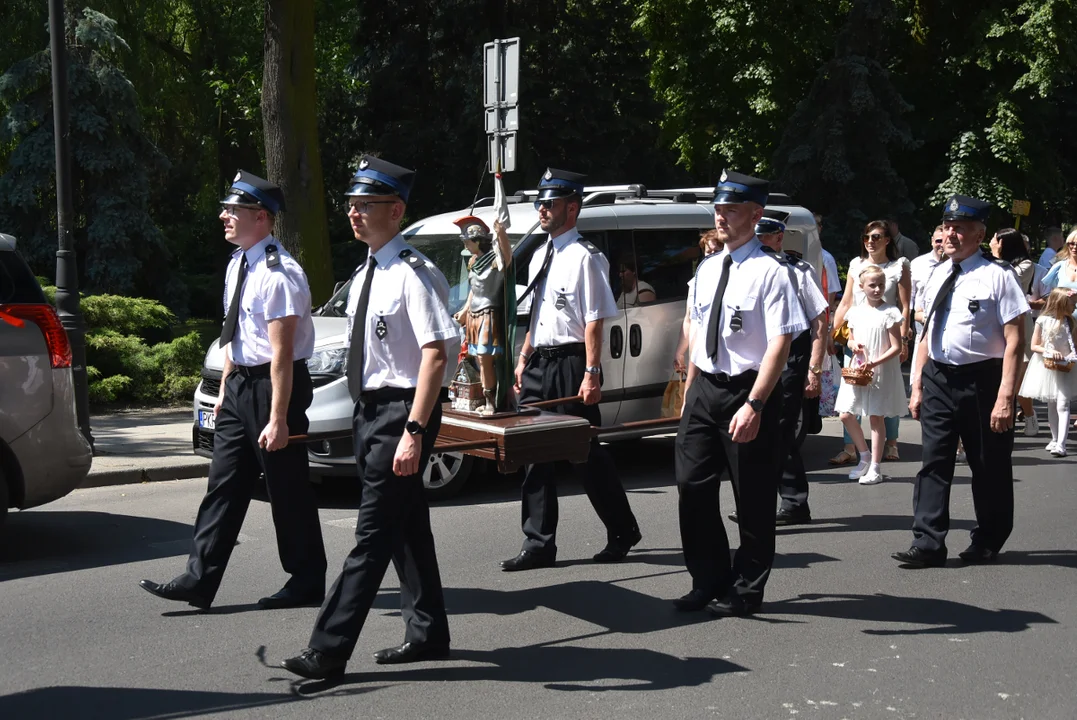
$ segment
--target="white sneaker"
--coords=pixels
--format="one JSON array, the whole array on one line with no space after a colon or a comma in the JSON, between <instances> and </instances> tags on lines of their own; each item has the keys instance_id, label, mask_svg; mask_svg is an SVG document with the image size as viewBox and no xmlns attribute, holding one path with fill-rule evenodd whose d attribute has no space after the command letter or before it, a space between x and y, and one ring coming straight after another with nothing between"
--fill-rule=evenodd
<instances>
[{"instance_id":1,"label":"white sneaker","mask_svg":"<svg viewBox=\"0 0 1077 720\"><path fill-rule=\"evenodd\" d=\"M1067 455L1066 449L1056 444L1054 448L1049 453L1054 457L1059 458L1066 457Z\"/></svg>"},{"instance_id":2,"label":"white sneaker","mask_svg":"<svg viewBox=\"0 0 1077 720\"><path fill-rule=\"evenodd\" d=\"M869 471L859 478L859 485L874 485L883 482L885 478L881 472L876 468L870 468Z\"/></svg>"},{"instance_id":3,"label":"white sneaker","mask_svg":"<svg viewBox=\"0 0 1077 720\"><path fill-rule=\"evenodd\" d=\"M850 480L858 480L867 472L871 464L869 455L867 459L863 455L858 465L850 472L848 476Z\"/></svg>"},{"instance_id":4,"label":"white sneaker","mask_svg":"<svg viewBox=\"0 0 1077 720\"><path fill-rule=\"evenodd\" d=\"M1057 443L1053 440L1047 444L1044 450L1050 453L1057 447Z\"/></svg>"},{"instance_id":5,"label":"white sneaker","mask_svg":"<svg viewBox=\"0 0 1077 720\"><path fill-rule=\"evenodd\" d=\"M1033 437L1037 435L1039 430L1038 419L1034 413L1030 415L1025 418L1024 434L1027 437Z\"/></svg>"}]
</instances>

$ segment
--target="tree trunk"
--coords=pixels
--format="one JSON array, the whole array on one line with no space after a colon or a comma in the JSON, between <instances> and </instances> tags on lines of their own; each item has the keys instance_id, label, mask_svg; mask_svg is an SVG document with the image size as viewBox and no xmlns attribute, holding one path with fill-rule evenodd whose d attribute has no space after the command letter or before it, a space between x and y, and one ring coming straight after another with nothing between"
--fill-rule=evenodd
<instances>
[{"instance_id":1,"label":"tree trunk","mask_svg":"<svg viewBox=\"0 0 1077 720\"><path fill-rule=\"evenodd\" d=\"M264 66L261 102L268 178L279 185L284 193L287 209L278 216L274 234L303 265L310 284L313 304L317 306L329 298L333 283L323 180L318 141L314 48L314 3L309 0L265 0Z\"/></svg>"}]
</instances>

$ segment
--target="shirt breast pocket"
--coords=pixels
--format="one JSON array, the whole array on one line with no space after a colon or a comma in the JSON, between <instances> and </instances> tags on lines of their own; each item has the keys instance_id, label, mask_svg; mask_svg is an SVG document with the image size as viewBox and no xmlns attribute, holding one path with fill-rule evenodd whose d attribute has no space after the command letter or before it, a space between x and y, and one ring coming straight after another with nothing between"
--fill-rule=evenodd
<instances>
[{"instance_id":1,"label":"shirt breast pocket","mask_svg":"<svg viewBox=\"0 0 1077 720\"><path fill-rule=\"evenodd\" d=\"M951 312L958 311L954 313L967 318L974 326L985 322L989 322L997 317L996 302L987 286L977 283L960 288L960 291L955 290L955 295Z\"/></svg>"},{"instance_id":2,"label":"shirt breast pocket","mask_svg":"<svg viewBox=\"0 0 1077 720\"><path fill-rule=\"evenodd\" d=\"M384 299L376 303L372 299L368 317L368 335L370 340L380 340L387 343L392 343L404 338L405 326L408 322L404 306L399 298Z\"/></svg>"},{"instance_id":3,"label":"shirt breast pocket","mask_svg":"<svg viewBox=\"0 0 1077 720\"><path fill-rule=\"evenodd\" d=\"M757 296L750 296L734 301L724 299L723 324L727 336L739 333L750 334L754 332L759 332L765 330L761 325L757 326L756 318Z\"/></svg>"}]
</instances>

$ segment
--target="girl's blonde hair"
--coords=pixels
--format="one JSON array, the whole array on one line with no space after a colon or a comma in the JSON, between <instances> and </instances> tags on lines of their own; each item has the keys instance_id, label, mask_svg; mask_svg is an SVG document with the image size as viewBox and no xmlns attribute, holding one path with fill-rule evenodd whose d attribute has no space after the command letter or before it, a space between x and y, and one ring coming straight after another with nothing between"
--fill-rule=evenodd
<instances>
[{"instance_id":1,"label":"girl's blonde hair","mask_svg":"<svg viewBox=\"0 0 1077 720\"><path fill-rule=\"evenodd\" d=\"M877 277L882 276L885 280L885 272L880 266L873 264L865 265L860 271L859 278L859 282L862 287L866 277Z\"/></svg>"},{"instance_id":2,"label":"girl's blonde hair","mask_svg":"<svg viewBox=\"0 0 1077 720\"><path fill-rule=\"evenodd\" d=\"M1073 314L1075 306L1075 300L1071 290L1063 288L1055 288L1048 294L1042 314L1067 323L1071 336L1077 335Z\"/></svg>"}]
</instances>

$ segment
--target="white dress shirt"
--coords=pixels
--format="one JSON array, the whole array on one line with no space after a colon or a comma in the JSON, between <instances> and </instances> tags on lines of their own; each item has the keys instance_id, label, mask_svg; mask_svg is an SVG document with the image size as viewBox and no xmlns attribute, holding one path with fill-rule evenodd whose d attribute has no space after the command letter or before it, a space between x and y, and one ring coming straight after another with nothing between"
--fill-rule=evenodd
<instances>
[{"instance_id":1,"label":"white dress shirt","mask_svg":"<svg viewBox=\"0 0 1077 720\"><path fill-rule=\"evenodd\" d=\"M1038 261L1038 264L1045 268L1049 269L1053 263L1054 259L1058 252L1052 248L1049 247L1044 249Z\"/></svg>"},{"instance_id":2,"label":"white dress shirt","mask_svg":"<svg viewBox=\"0 0 1077 720\"><path fill-rule=\"evenodd\" d=\"M1002 358L1006 347L1003 325L1029 311L1029 306L1012 270L984 257L981 253L976 253L960 263L961 271L954 284L952 297L948 313L944 305L935 312L927 338L929 358L950 365L964 365L990 359ZM935 269L925 287L922 307L929 312L942 285L951 272L952 262L948 258Z\"/></svg>"},{"instance_id":3,"label":"white dress shirt","mask_svg":"<svg viewBox=\"0 0 1077 720\"><path fill-rule=\"evenodd\" d=\"M759 369L769 342L780 335L797 335L810 327L790 277L788 267L764 250L758 238L754 238L731 252L727 248L703 259L697 269L691 302L691 319L696 338L690 360L702 371L714 374L724 373L733 376ZM721 277L724 258L728 255L733 256L724 296L717 359L713 360L707 356L706 336L715 293ZM741 318L740 330L734 330L730 324L735 314Z\"/></svg>"},{"instance_id":4,"label":"white dress shirt","mask_svg":"<svg viewBox=\"0 0 1077 720\"><path fill-rule=\"evenodd\" d=\"M531 310L530 340L533 347L550 347L584 342L587 323L615 316L619 313L609 282L609 263L604 254L592 252L580 242L580 233L574 228L538 247L530 259L528 278L535 278L541 269L549 243L553 243L553 253L546 278L535 291L535 298ZM557 306L560 297L564 297L559 310Z\"/></svg>"},{"instance_id":5,"label":"white dress shirt","mask_svg":"<svg viewBox=\"0 0 1077 720\"><path fill-rule=\"evenodd\" d=\"M797 277L797 288L801 307L809 324L817 317L825 312L829 307L829 303L823 294L817 278L810 264L802 260L796 260L792 267Z\"/></svg>"},{"instance_id":6,"label":"white dress shirt","mask_svg":"<svg viewBox=\"0 0 1077 720\"><path fill-rule=\"evenodd\" d=\"M922 304L922 295L924 287L934 268L943 261L938 259L935 252L932 251L919 256L910 263L911 288L910 305L914 311L918 309L924 311L928 310Z\"/></svg>"},{"instance_id":7,"label":"white dress shirt","mask_svg":"<svg viewBox=\"0 0 1077 720\"><path fill-rule=\"evenodd\" d=\"M438 341L445 341L459 336L459 326L447 311L448 284L443 274L430 260L406 243L398 233L391 241L372 255L377 261L371 282L369 302L367 309L362 390L374 390L386 387L413 388L417 386L423 346ZM357 307L369 259L356 272L349 293L346 311L348 322L347 338L350 345ZM400 254L406 251L423 259L423 266L414 268Z\"/></svg>"},{"instance_id":8,"label":"white dress shirt","mask_svg":"<svg viewBox=\"0 0 1077 720\"><path fill-rule=\"evenodd\" d=\"M821 254L824 273L826 274L827 290L827 294L836 294L842 291L837 265L834 256L825 249L821 248Z\"/></svg>"},{"instance_id":9,"label":"white dress shirt","mask_svg":"<svg viewBox=\"0 0 1077 720\"><path fill-rule=\"evenodd\" d=\"M306 360L312 355L314 344L314 329L311 317L311 299L308 281L302 268L279 242L271 234L244 252L238 249L233 253L226 272L224 299L224 311L227 316L232 295L239 273L242 254L246 256L247 272L241 293L236 333L227 349L234 364L244 366L257 366L271 362L273 355L268 328L269 321L292 316L298 317L291 360ZM272 268L266 265L265 248L271 244L277 247L280 263Z\"/></svg>"}]
</instances>

